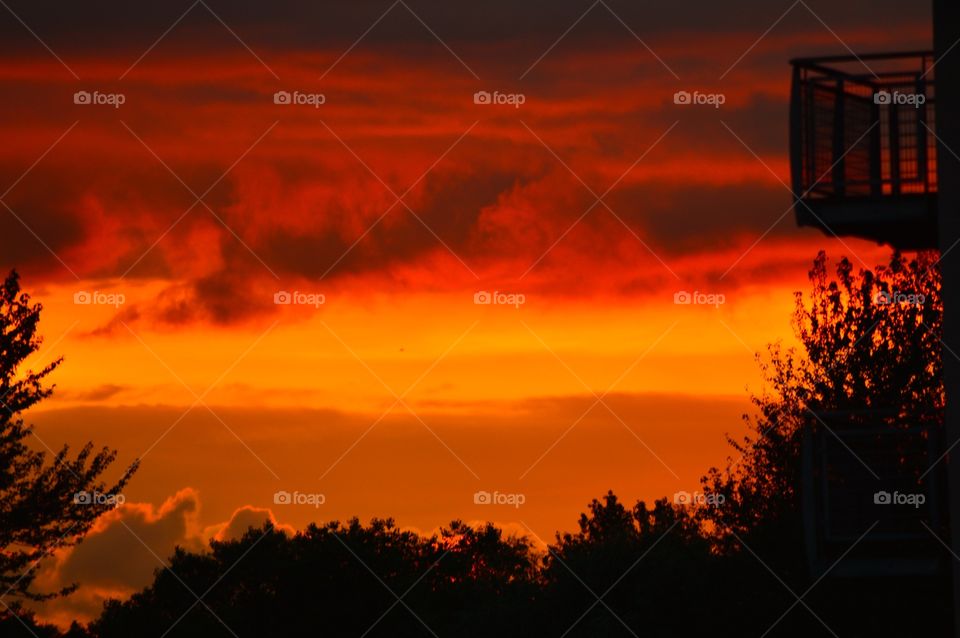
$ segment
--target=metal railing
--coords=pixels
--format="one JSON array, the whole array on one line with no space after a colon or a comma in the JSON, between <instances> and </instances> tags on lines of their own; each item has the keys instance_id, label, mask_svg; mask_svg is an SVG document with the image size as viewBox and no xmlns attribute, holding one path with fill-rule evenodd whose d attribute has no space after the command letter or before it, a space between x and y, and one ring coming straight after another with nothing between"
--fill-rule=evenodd
<instances>
[{"instance_id":1,"label":"metal railing","mask_svg":"<svg viewBox=\"0 0 960 638\"><path fill-rule=\"evenodd\" d=\"M790 121L792 182L795 195L802 200L881 198L936 193L935 83L932 52L907 52L903 53L797 59L791 61L793 72Z\"/></svg>"},{"instance_id":2,"label":"metal railing","mask_svg":"<svg viewBox=\"0 0 960 638\"><path fill-rule=\"evenodd\" d=\"M933 569L941 549L931 535L931 529L941 533L946 518L945 477L937 462L942 454L942 414L931 413L907 417L883 410L864 410L855 412L826 412L812 416L804 435L802 474L803 509L809 555L813 561L830 564L870 527L871 531L850 557L850 571L904 571Z\"/></svg>"}]
</instances>

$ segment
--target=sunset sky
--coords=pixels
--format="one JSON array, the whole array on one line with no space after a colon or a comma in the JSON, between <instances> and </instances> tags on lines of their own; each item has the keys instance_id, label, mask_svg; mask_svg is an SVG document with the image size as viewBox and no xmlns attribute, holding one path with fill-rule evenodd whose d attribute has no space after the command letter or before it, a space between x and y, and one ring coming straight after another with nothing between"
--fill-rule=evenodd
<instances>
[{"instance_id":1,"label":"sunset sky","mask_svg":"<svg viewBox=\"0 0 960 638\"><path fill-rule=\"evenodd\" d=\"M102 598L141 588L176 543L193 548L271 517L294 529L313 521L392 515L401 526L429 532L455 519L489 520L549 542L556 530L570 529L589 500L611 489L628 502L697 489L699 476L730 454L724 435L740 436L751 393L763 390L753 354L778 339L790 345L793 301L819 248L870 267L886 259L879 247L796 228L790 206L787 136L790 57L930 48L929 6L896 1L582 2L266 2L188 1L150 4L9 2L0 12L1 65L0 244L3 271L18 268L26 289L45 306L40 327L46 339L35 367L63 354L55 396L31 414L40 447L92 441L121 451L115 474L139 456L143 464L126 491L127 504L105 517L86 542L45 569L41 585L83 580L81 592L45 611L54 620L95 613ZM525 495L523 507L473 504L477 490ZM324 494L322 506L274 504L277 491ZM720 305L674 304L679 291L723 296ZM723 104L675 104L677 91L723 96ZM522 296L522 305L474 303L480 291ZM477 91L522 97L522 104L476 104ZM277 91L300 94L323 104L275 104ZM279 291L323 303L275 304ZM75 104L78 90L108 103ZM79 292L98 303L75 303Z\"/></svg>"}]
</instances>

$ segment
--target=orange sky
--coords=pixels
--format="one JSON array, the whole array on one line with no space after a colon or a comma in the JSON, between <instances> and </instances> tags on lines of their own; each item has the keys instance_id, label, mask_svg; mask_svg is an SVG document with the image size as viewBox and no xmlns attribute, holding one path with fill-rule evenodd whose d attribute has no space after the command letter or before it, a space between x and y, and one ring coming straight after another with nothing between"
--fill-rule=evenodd
<instances>
[{"instance_id":1,"label":"orange sky","mask_svg":"<svg viewBox=\"0 0 960 638\"><path fill-rule=\"evenodd\" d=\"M122 508L105 519L82 547L46 569L43 582L87 581L79 594L44 611L57 621L94 613L101 598L143 587L157 563L140 541L163 557L176 542L192 548L268 516L294 527L332 518L394 516L401 525L429 532L455 518L495 520L513 531L528 526L544 539L572 526L587 502L611 488L628 501L696 489L698 477L729 454L724 436L741 434L750 391L762 390L753 354L777 339L790 345L793 299L818 248L872 267L886 258L878 247L795 228L790 203L786 131L790 57L843 51L927 48L929 18L903 2L792 5L745 0L736 11L715 6L642 8L618 2L581 8L563 2L545 13L533 5L453 8L438 4L323 6L285 0L272 8L198 4L161 38L187 7L119 8L97 21L71 6L54 22L23 2L10 5L32 32L8 14L0 24L0 50L17 61L0 66L2 147L0 154L0 266L20 269L25 287L44 305L42 361L64 354L56 395L33 414L40 445L95 443L119 448L121 463L144 458ZM525 494L522 508L474 505L477 490ZM325 494L322 507L276 505L277 490ZM724 94L722 107L674 104L676 91ZM121 107L72 103L76 90L124 95ZM274 104L276 90L324 95L322 106ZM474 104L477 90L525 96L519 106ZM724 295L720 306L674 304L679 291ZM479 291L523 295L521 306L474 304ZM324 296L322 305L276 305L277 291ZM95 559L107 550L126 554L132 566L120 574ZM121 518L139 531L140 539L118 532ZM76 304L78 291L106 303Z\"/></svg>"}]
</instances>

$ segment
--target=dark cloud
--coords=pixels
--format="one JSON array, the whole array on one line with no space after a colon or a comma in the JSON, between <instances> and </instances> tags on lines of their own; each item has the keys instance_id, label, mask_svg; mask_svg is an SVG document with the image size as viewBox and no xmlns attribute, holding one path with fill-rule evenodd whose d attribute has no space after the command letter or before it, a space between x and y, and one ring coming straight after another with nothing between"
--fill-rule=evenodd
<instances>
[{"instance_id":1,"label":"dark cloud","mask_svg":"<svg viewBox=\"0 0 960 638\"><path fill-rule=\"evenodd\" d=\"M81 581L91 585L133 589L144 586L155 569L162 566L155 554L165 560L177 544L196 549L202 545L196 540L190 541L190 526L194 523L199 510L199 498L194 490L182 490L155 510L151 505L135 504L121 506L115 513L106 515L97 528L85 537L84 542L61 561L59 572L65 583Z\"/></svg>"},{"instance_id":2,"label":"dark cloud","mask_svg":"<svg viewBox=\"0 0 960 638\"><path fill-rule=\"evenodd\" d=\"M131 385L105 384L86 391L72 391L60 389L56 392L59 399L70 401L95 402L101 402L116 396L125 391L130 389Z\"/></svg>"},{"instance_id":3,"label":"dark cloud","mask_svg":"<svg viewBox=\"0 0 960 638\"><path fill-rule=\"evenodd\" d=\"M450 246L459 254L470 257L473 251L469 244L483 208L495 204L499 196L515 182L517 175L495 167L477 168L474 172L466 173L441 168L425 178L421 192L406 197L407 207L397 203L378 224L375 217L364 226L355 226L348 232L343 229L327 228L308 233L274 229L257 245L256 252L272 267L285 274L318 278L329 271L331 277L355 273L369 273L414 260L427 254L444 250L442 242ZM350 217L350 211L335 208L318 213L331 219ZM243 258L244 248L232 245L228 250L235 258ZM390 205L383 208L385 214Z\"/></svg>"},{"instance_id":4,"label":"dark cloud","mask_svg":"<svg viewBox=\"0 0 960 638\"><path fill-rule=\"evenodd\" d=\"M197 552L207 550L209 539L225 540L239 537L250 527L260 527L266 521L291 534L294 528L279 523L269 509L247 506L239 507L227 521L202 528L199 521L200 497L196 490L187 488L179 491L157 508L148 503L128 503L103 516L80 544L61 553L57 558L41 567L37 585L51 591L77 582L80 586L71 596L34 605L46 618L66 624L75 619L88 620L98 615L104 602L110 598L123 599L150 584L154 573L165 566L176 547Z\"/></svg>"},{"instance_id":5,"label":"dark cloud","mask_svg":"<svg viewBox=\"0 0 960 638\"><path fill-rule=\"evenodd\" d=\"M213 538L219 541L236 539L240 538L251 528L262 528L265 523L269 523L277 529L284 531L289 534L295 533L294 528L278 522L270 508L262 508L248 505L240 508L235 511L228 522L207 528L204 537Z\"/></svg>"},{"instance_id":6,"label":"dark cloud","mask_svg":"<svg viewBox=\"0 0 960 638\"><path fill-rule=\"evenodd\" d=\"M77 264L70 265L66 259L68 251L75 246L81 245L87 236L85 227L75 208L75 202L52 193L52 198L48 197L32 199L20 196L10 199L6 206L0 205L0 252L3 256L2 266L4 271L14 267L29 273L71 277L67 268L72 270ZM64 260L66 267L59 260Z\"/></svg>"},{"instance_id":7,"label":"dark cloud","mask_svg":"<svg viewBox=\"0 0 960 638\"><path fill-rule=\"evenodd\" d=\"M168 499L158 508L145 503L124 504L100 518L95 526L84 538L82 543L68 550L41 568L36 585L50 591L76 583L82 583L81 587L69 597L38 604L36 608L45 616L55 620L88 619L97 615L106 599L114 597L124 598L149 584L155 571L161 569L177 545L195 551L203 549L205 544L200 536L198 525L199 497L195 490L185 488Z\"/></svg>"},{"instance_id":8,"label":"dark cloud","mask_svg":"<svg viewBox=\"0 0 960 638\"><path fill-rule=\"evenodd\" d=\"M228 325L267 314L271 292L308 280L338 283L362 276L426 289L443 287L470 269L520 273L553 246L595 200L562 165L564 161L599 195L675 121L678 126L607 198L613 210L659 254L673 260L748 244L765 232L789 205L789 196L754 158L753 152L782 172L785 160L790 56L844 48L801 3L746 55L726 82L718 78L788 7L754 0L736 3L648 4L611 0L607 4L682 76L677 81L601 3L522 81L518 78L591 4L499 1L473 6L411 0L407 3L482 76L484 88L525 91L530 108L479 111L471 106L474 80L401 3L396 5L323 84L332 98L322 113L276 110L271 102L274 80L202 4L197 4L127 79L101 88L129 92L130 102L120 113L72 106L73 81L49 70L54 61L12 15L0 11L0 50L27 57L0 81L16 98L0 103L10 143L0 157L0 178L12 184L72 121L82 121L5 199L33 232L0 207L0 265L60 278L71 276L34 233L80 277L164 278L171 283L151 304L130 307L95 334L112 334L123 320L149 320L172 326L199 321ZM315 80L391 3L370 1L317 4L294 0L273 3L208 1L209 6L284 77ZM117 77L192 4L142 6L101 0L67 7L13 1L10 6L68 62L75 56L82 76ZM587 215L539 268L545 290L548 266L576 264L583 280L607 277L619 261L627 269L648 253L601 205ZM808 5L853 47L890 41L889 24L898 25L896 45L908 46L927 31L925 11L892 1L837 4L813 0ZM475 121L480 123L405 199L418 217L399 204L377 224L394 198L363 165L364 161L399 194ZM726 92L724 108L679 108L671 99L676 89ZM770 234L772 240L802 235L788 215ZM335 129L362 161L341 146L326 127ZM229 169L203 202L184 212ZM254 149L250 147L273 122L279 123ZM434 275L410 278L411 269Z\"/></svg>"},{"instance_id":9,"label":"dark cloud","mask_svg":"<svg viewBox=\"0 0 960 638\"><path fill-rule=\"evenodd\" d=\"M697 184L685 185L651 183L620 189L610 197L611 208L654 245L673 255L705 251L739 245L745 236L759 236L785 214L791 205L791 195L779 183L765 184L748 182L721 185ZM796 229L791 212L771 231L773 237L800 236L804 231ZM604 208L598 214L607 214Z\"/></svg>"},{"instance_id":10,"label":"dark cloud","mask_svg":"<svg viewBox=\"0 0 960 638\"><path fill-rule=\"evenodd\" d=\"M11 8L55 49L72 54L120 49L135 59L194 4L190 1L148 4L103 0L76 3L9 1ZM250 45L266 50L342 48L350 44L394 4L389 0L360 0L317 3L304 0L276 0L267 4L253 0L206 0L206 4ZM544 50L590 7L592 2L548 2L540 0L519 3L500 0L482 3L451 3L438 0L405 0L408 5L446 42L478 46L523 40L531 50ZM792 3L749 0L727 3L701 1L693 3L638 3L625 0L608 0L607 5L638 33L663 47L676 41L691 46L696 45L697 32L727 32L759 37ZM857 0L841 3L824 0L809 0L808 6L836 31L857 30L874 25L882 28L929 23L929 6L890 0ZM443 50L426 28L401 5L397 4L367 37L364 44L371 47L423 43L432 44L434 55ZM175 51L180 37L194 48L207 48L212 40L225 47L233 39L201 3L196 5L169 36ZM626 33L623 25L598 4L572 35L595 41ZM0 36L8 48L35 48L40 46L12 16L5 16L0 25ZM798 4L780 28L823 31L818 21ZM476 58L473 63L479 66L485 61Z\"/></svg>"}]
</instances>

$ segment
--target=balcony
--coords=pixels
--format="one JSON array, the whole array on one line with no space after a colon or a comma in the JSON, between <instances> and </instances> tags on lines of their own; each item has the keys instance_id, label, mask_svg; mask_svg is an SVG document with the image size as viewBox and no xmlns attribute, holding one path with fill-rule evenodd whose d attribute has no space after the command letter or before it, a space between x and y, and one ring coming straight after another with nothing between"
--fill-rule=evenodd
<instances>
[{"instance_id":1,"label":"balcony","mask_svg":"<svg viewBox=\"0 0 960 638\"><path fill-rule=\"evenodd\" d=\"M927 575L941 572L945 565L943 549L933 534L945 534L946 517L946 478L942 462L942 415L930 414L906 418L890 411L864 410L813 414L805 431L802 453L802 504L808 560L814 575L829 572L838 577L873 577L887 575Z\"/></svg>"},{"instance_id":2,"label":"balcony","mask_svg":"<svg viewBox=\"0 0 960 638\"><path fill-rule=\"evenodd\" d=\"M937 170L936 162L934 57L928 52L794 59L790 119L790 156L797 225L818 228L827 234L864 238L906 250L929 248L937 246L936 219Z\"/></svg>"}]
</instances>

